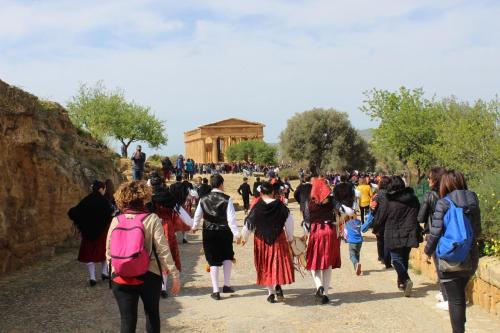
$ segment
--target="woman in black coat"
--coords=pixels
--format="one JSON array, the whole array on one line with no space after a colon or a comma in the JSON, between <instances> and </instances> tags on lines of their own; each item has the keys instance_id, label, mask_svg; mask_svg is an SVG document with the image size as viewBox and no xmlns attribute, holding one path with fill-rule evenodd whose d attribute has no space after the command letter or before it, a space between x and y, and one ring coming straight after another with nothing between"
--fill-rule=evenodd
<instances>
[{"instance_id":1,"label":"woman in black coat","mask_svg":"<svg viewBox=\"0 0 500 333\"><path fill-rule=\"evenodd\" d=\"M391 255L393 265L398 275L398 287L404 291L404 296L409 297L413 286L413 283L408 274L408 265L411 248L417 248L422 239L422 234L417 219L419 208L419 202L412 188L406 187L404 182L400 176L393 176L387 190L386 195L382 199L374 221L374 229L378 228L378 225L384 224L384 242L385 248L389 250Z\"/></svg>"},{"instance_id":2,"label":"woman in black coat","mask_svg":"<svg viewBox=\"0 0 500 333\"><path fill-rule=\"evenodd\" d=\"M453 333L461 333L465 331L466 313L466 300L465 291L468 281L475 272L477 268L479 259L479 251L477 243L477 239L481 233L479 201L475 193L467 190L467 186L463 175L457 171L452 170L447 172L441 177L440 194L442 198L437 203L430 228L430 232L424 252L430 257L434 254L441 238L445 232L444 225L444 218L451 205L445 198L450 199L456 207L462 208L465 216L469 218L473 232L474 239L467 259L452 271L439 258L438 273L439 279L446 292L448 299L449 312Z\"/></svg>"}]
</instances>

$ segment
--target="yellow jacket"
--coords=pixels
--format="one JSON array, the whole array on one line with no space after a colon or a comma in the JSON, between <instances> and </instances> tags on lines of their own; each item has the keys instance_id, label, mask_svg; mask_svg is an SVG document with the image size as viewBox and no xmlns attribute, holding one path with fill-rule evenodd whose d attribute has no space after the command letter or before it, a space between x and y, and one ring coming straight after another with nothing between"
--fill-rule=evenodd
<instances>
[{"instance_id":1,"label":"yellow jacket","mask_svg":"<svg viewBox=\"0 0 500 333\"><path fill-rule=\"evenodd\" d=\"M359 190L360 194L360 207L365 207L370 205L371 198L373 195L373 193L370 185L360 185L356 188Z\"/></svg>"}]
</instances>

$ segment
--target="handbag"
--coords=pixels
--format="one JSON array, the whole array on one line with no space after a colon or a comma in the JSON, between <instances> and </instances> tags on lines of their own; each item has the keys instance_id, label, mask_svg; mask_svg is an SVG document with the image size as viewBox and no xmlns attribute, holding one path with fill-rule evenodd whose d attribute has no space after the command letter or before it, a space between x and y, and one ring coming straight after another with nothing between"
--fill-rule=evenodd
<instances>
[{"instance_id":1,"label":"handbag","mask_svg":"<svg viewBox=\"0 0 500 333\"><path fill-rule=\"evenodd\" d=\"M301 237L294 236L292 241L290 245L290 249L293 259L294 269L298 271L304 277L303 270L307 266L306 254L307 248L306 241Z\"/></svg>"}]
</instances>

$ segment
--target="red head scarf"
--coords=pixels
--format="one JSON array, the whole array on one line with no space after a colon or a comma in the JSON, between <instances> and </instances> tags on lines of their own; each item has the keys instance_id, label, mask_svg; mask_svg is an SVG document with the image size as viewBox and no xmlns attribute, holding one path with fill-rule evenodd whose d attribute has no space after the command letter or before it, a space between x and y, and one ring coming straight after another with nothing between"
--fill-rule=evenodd
<instances>
[{"instance_id":1,"label":"red head scarf","mask_svg":"<svg viewBox=\"0 0 500 333\"><path fill-rule=\"evenodd\" d=\"M311 182L312 184L311 194L311 198L317 203L321 203L330 195L331 191L330 187L327 184L327 183L326 179L319 177L321 178L313 178Z\"/></svg>"}]
</instances>

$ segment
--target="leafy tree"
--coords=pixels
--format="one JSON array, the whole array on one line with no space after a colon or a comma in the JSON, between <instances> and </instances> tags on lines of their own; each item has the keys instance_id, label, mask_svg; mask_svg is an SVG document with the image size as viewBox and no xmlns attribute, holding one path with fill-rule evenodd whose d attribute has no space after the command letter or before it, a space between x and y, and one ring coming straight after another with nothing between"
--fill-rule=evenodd
<instances>
[{"instance_id":1,"label":"leafy tree","mask_svg":"<svg viewBox=\"0 0 500 333\"><path fill-rule=\"evenodd\" d=\"M367 143L351 125L349 121L346 113L339 112L333 109L323 109L317 108L312 110L296 114L288 120L286 129L280 135L280 144L285 155L296 161L308 161L309 167L313 173L319 173L322 168L341 169L365 169L374 165L374 159L369 152Z\"/></svg>"},{"instance_id":2,"label":"leafy tree","mask_svg":"<svg viewBox=\"0 0 500 333\"><path fill-rule=\"evenodd\" d=\"M122 146L122 156L127 157L128 148L132 142L141 141L147 142L151 147L156 148L167 143L164 122L158 120L148 107L142 106L135 103L126 101L122 90L108 91L100 81L94 87L90 87L85 84L81 85L78 92L67 105L70 118L75 125L82 130L87 131L94 137L101 141L111 138L115 139L121 142Z\"/></svg>"},{"instance_id":3,"label":"leafy tree","mask_svg":"<svg viewBox=\"0 0 500 333\"><path fill-rule=\"evenodd\" d=\"M463 102L459 102L454 98L448 98L434 105L436 112L440 114L439 121L434 124L438 134L432 149L433 155L437 157L440 164L449 168L457 169L475 178L481 177L485 173L499 170L500 162L500 115L497 102L486 103L480 100L471 105Z\"/></svg>"},{"instance_id":4,"label":"leafy tree","mask_svg":"<svg viewBox=\"0 0 500 333\"><path fill-rule=\"evenodd\" d=\"M230 146L226 151L226 155L229 161L238 161L255 162L261 164L272 164L276 163L277 148L271 145L261 141L250 140L248 141L243 141L236 144Z\"/></svg>"},{"instance_id":5,"label":"leafy tree","mask_svg":"<svg viewBox=\"0 0 500 333\"><path fill-rule=\"evenodd\" d=\"M423 89L410 90L402 86L399 91L393 92L375 89L364 94L367 98L360 109L374 119L380 121L380 126L374 132L372 142L379 150L388 152L396 156L405 168L414 167L417 172L418 184L422 181L426 174L425 172L436 163L436 158L433 153L433 145L437 135L434 124L438 120L438 116L433 107L432 101L423 100Z\"/></svg>"}]
</instances>

